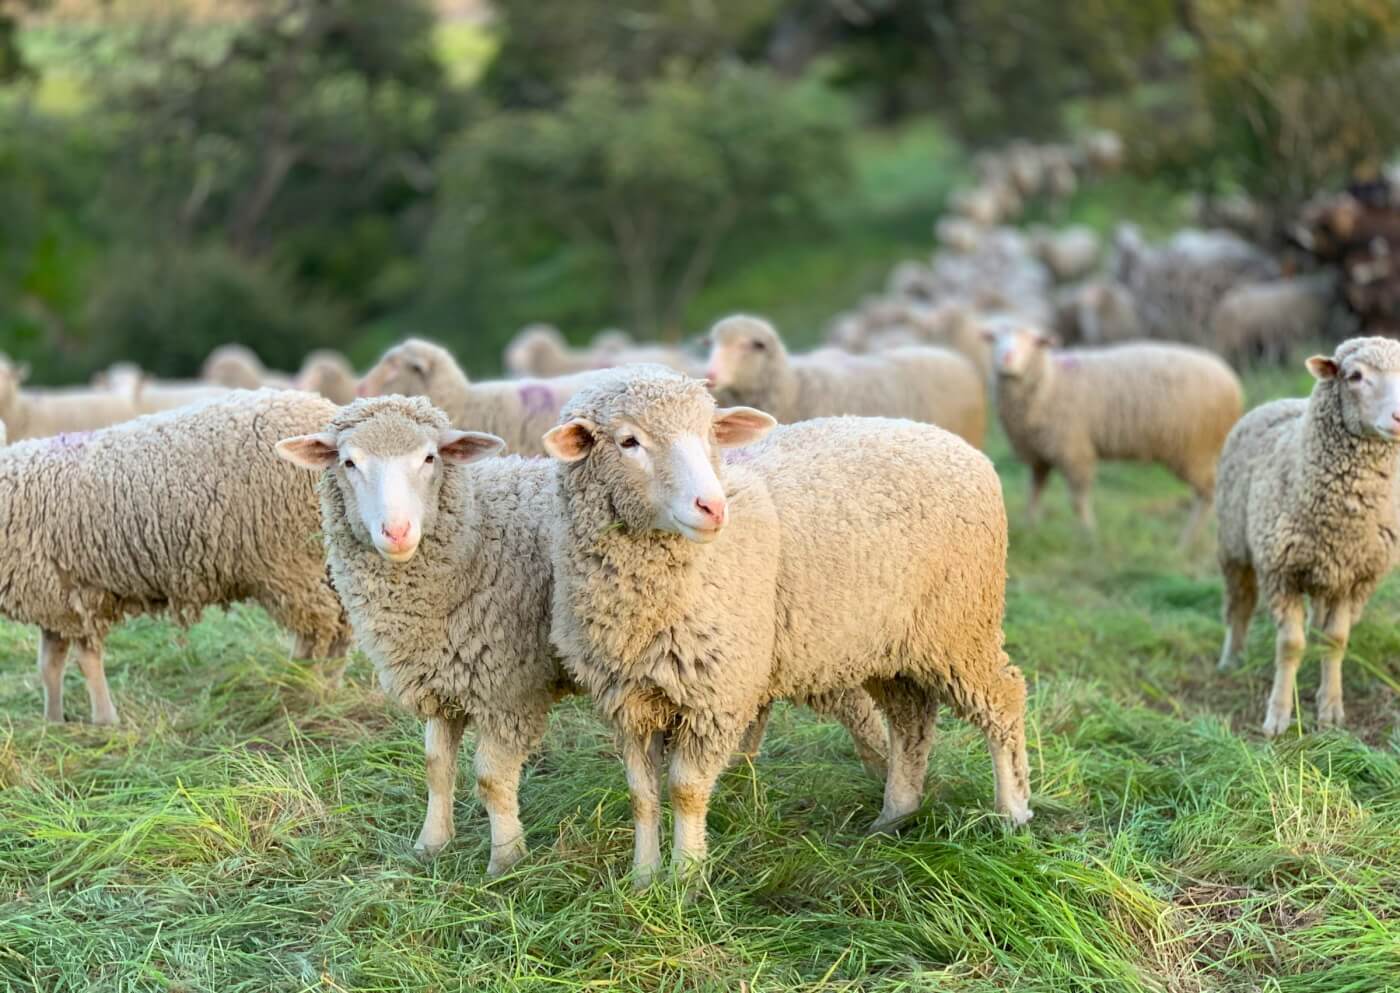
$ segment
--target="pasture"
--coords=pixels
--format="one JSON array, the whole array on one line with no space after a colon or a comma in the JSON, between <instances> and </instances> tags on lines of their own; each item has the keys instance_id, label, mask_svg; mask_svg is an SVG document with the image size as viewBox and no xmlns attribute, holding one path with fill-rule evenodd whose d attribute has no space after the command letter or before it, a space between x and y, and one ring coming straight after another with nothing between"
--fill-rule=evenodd
<instances>
[{"instance_id":1,"label":"pasture","mask_svg":"<svg viewBox=\"0 0 1400 993\"><path fill-rule=\"evenodd\" d=\"M896 838L866 838L882 788L863 773L842 728L780 706L758 761L725 774L710 814L712 855L706 883L686 893L667 881L638 894L627 879L632 829L626 788L610 734L579 699L556 710L544 751L528 764L520 795L532 856L504 878L486 882L486 818L461 777L456 841L428 865L411 854L425 794L420 724L383 699L363 658L353 661L342 689L288 659L286 638L256 609L213 611L189 632L148 618L127 623L109 641L108 674L124 724L115 731L90 727L77 666L69 666L66 726L43 723L33 629L0 623L0 989L44 991L582 990L1117 991L1378 991L1400 983L1400 581L1386 582L1354 632L1345 667L1347 731L1313 733L1311 695L1319 679L1312 648L1299 678L1302 725L1274 743L1258 734L1272 671L1272 624L1257 618L1244 667L1218 674L1220 584L1210 539L1188 554L1174 548L1189 494L1162 470L1108 464L1097 487L1098 541L1084 538L1071 517L1062 481L1052 483L1040 529L1024 526L1025 473L996 434L991 442L1013 522L1006 641L1031 686L1029 733L1035 818L1025 831L1006 831L991 812L991 770L980 734L948 717L940 728L922 814ZM1286 370L1246 376L1249 405L1307 391L1311 380L1296 360Z\"/></svg>"}]
</instances>

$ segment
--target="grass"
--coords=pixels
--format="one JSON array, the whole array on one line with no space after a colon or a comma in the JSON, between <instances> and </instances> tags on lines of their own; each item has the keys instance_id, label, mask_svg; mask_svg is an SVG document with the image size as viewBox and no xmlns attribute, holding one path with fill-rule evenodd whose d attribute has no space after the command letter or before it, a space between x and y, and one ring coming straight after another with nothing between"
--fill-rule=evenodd
<instances>
[{"instance_id":1,"label":"grass","mask_svg":"<svg viewBox=\"0 0 1400 993\"><path fill-rule=\"evenodd\" d=\"M286 658L287 642L254 608L215 612L187 633L149 618L128 623L112 637L109 676L126 724L112 733L83 724L87 702L70 668L67 726L41 721L32 629L0 624L0 990L62 991L618 990L1047 991L1277 991L1281 993L1370 993L1400 985L1400 582L1384 585L1358 628L1344 673L1350 730L1320 734L1309 731L1316 665L1302 671L1302 727L1274 744L1257 734L1270 675L1271 625L1257 621L1243 670L1218 675L1220 584L1206 547L1189 557L1172 550L1187 500L1184 488L1154 468L1107 466L1097 492L1102 535L1091 543L1074 528L1061 485L1053 486L1042 530L1021 527L1025 474L994 441L1013 520L1007 644L1031 681L1031 757L1037 816L1026 831L1006 832L990 814L991 768L979 737L952 719L940 731L923 815L895 840L863 836L881 801L840 730L793 709L779 709L758 763L726 773L714 805L709 881L688 906L671 883L638 896L627 885L631 833L626 792L610 736L577 701L556 712L545 751L529 764L522 792L532 857L507 878L487 883L484 813L465 789L458 799L459 838L433 864L419 864L409 850L424 809L420 726L381 699L362 660L339 691ZM1273 373L1250 378L1251 401L1301 389L1307 374Z\"/></svg>"}]
</instances>

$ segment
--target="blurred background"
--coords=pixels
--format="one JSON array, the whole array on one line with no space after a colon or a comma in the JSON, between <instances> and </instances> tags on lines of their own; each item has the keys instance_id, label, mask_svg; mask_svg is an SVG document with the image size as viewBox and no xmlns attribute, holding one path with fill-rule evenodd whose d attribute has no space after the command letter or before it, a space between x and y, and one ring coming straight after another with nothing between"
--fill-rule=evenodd
<instances>
[{"instance_id":1,"label":"blurred background","mask_svg":"<svg viewBox=\"0 0 1400 993\"><path fill-rule=\"evenodd\" d=\"M580 344L604 327L622 327L639 339L682 340L735 308L764 312L799 346L819 340L833 316L882 286L900 259L928 256L951 195L976 183L978 153L1111 131L1121 138L1121 160L1053 196L1026 196L1015 223L1109 229L1128 220L1153 237L1192 223L1231 223L1274 253L1296 245L1299 213L1319 194L1381 182L1400 138L1400 2L1390 0L659 0L647 4L613 0L0 0L0 351L32 363L37 381L79 380L121 358L164 376L190 375L216 344L244 342L272 368L294 369L309 350L335 346L363 368L389 343L412 333L447 343L475 377L500 370L502 347L524 323L546 321Z\"/></svg>"}]
</instances>

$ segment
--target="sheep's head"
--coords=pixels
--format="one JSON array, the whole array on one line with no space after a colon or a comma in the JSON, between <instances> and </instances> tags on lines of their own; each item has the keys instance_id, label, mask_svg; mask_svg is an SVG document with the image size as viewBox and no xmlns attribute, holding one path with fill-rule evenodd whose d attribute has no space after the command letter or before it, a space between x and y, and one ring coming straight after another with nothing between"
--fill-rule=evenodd
<instances>
[{"instance_id":1,"label":"sheep's head","mask_svg":"<svg viewBox=\"0 0 1400 993\"><path fill-rule=\"evenodd\" d=\"M1318 355L1307 359L1307 368L1319 380L1317 390L1335 390L1346 431L1359 437L1376 437L1392 442L1400 442L1400 342L1382 337L1352 338L1340 344L1332 357Z\"/></svg>"},{"instance_id":2,"label":"sheep's head","mask_svg":"<svg viewBox=\"0 0 1400 993\"><path fill-rule=\"evenodd\" d=\"M715 323L708 336L709 357L707 369L707 381L716 394L742 396L764 390L772 384L779 370L786 361L786 352L780 337L774 327L767 320L747 315L734 315Z\"/></svg>"},{"instance_id":3,"label":"sheep's head","mask_svg":"<svg viewBox=\"0 0 1400 993\"><path fill-rule=\"evenodd\" d=\"M0 416L4 415L12 409L18 396L21 385L29 377L29 363L14 363L6 356L0 354Z\"/></svg>"},{"instance_id":4,"label":"sheep's head","mask_svg":"<svg viewBox=\"0 0 1400 993\"><path fill-rule=\"evenodd\" d=\"M1026 377L1039 367L1046 351L1059 345L1057 337L1023 321L1007 318L998 318L985 321L980 332L982 339L991 344L993 351L993 366L998 377L1005 379L1020 379Z\"/></svg>"},{"instance_id":5,"label":"sheep's head","mask_svg":"<svg viewBox=\"0 0 1400 993\"><path fill-rule=\"evenodd\" d=\"M305 469L330 473L342 496L352 532L391 562L406 562L414 556L424 535L433 533L444 475L453 465L464 465L497 453L505 443L494 435L450 429L447 417L423 398L395 397L356 400L342 411L322 433L286 438L275 445L278 456Z\"/></svg>"},{"instance_id":6,"label":"sheep's head","mask_svg":"<svg viewBox=\"0 0 1400 993\"><path fill-rule=\"evenodd\" d=\"M352 401L357 390L357 382L353 368L345 358L336 351L322 350L308 354L296 379L296 388L318 394L338 404L344 405Z\"/></svg>"},{"instance_id":7,"label":"sheep's head","mask_svg":"<svg viewBox=\"0 0 1400 993\"><path fill-rule=\"evenodd\" d=\"M205 381L230 388L255 389L260 388L265 369L257 355L245 346L233 344L221 346L210 353L201 369L201 376Z\"/></svg>"},{"instance_id":8,"label":"sheep's head","mask_svg":"<svg viewBox=\"0 0 1400 993\"><path fill-rule=\"evenodd\" d=\"M769 415L748 407L717 409L704 384L658 365L633 365L576 394L562 411L563 422L543 436L546 452L569 467L565 472L579 471L605 489L608 500L630 532L662 531L676 534L703 544L716 538L727 520L727 497L720 476L719 449L741 446L759 440L777 423Z\"/></svg>"},{"instance_id":9,"label":"sheep's head","mask_svg":"<svg viewBox=\"0 0 1400 993\"><path fill-rule=\"evenodd\" d=\"M393 395L412 396L435 396L442 383L456 370L458 375L462 375L450 353L440 346L420 339L407 339L387 351L377 364L362 378L357 395L364 397Z\"/></svg>"},{"instance_id":10,"label":"sheep's head","mask_svg":"<svg viewBox=\"0 0 1400 993\"><path fill-rule=\"evenodd\" d=\"M567 351L566 342L558 329L549 324L537 323L522 328L506 348L503 364L510 373L517 376L548 375Z\"/></svg>"}]
</instances>

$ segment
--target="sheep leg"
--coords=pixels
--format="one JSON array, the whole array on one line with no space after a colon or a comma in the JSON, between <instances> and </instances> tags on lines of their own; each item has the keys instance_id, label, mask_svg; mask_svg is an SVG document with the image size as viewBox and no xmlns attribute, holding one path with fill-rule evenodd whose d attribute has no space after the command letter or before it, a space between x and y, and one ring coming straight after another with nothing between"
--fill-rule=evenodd
<instances>
[{"instance_id":1,"label":"sheep leg","mask_svg":"<svg viewBox=\"0 0 1400 993\"><path fill-rule=\"evenodd\" d=\"M814 712L837 719L848 731L858 757L865 769L872 777L882 780L888 775L887 758L889 747L889 734L886 724L871 695L862 689L854 687L811 696L805 702Z\"/></svg>"},{"instance_id":2,"label":"sheep leg","mask_svg":"<svg viewBox=\"0 0 1400 993\"><path fill-rule=\"evenodd\" d=\"M772 703L762 705L753 721L746 728L734 755L734 759L752 762L756 761L759 755L767 726L771 717L772 709Z\"/></svg>"},{"instance_id":3,"label":"sheep leg","mask_svg":"<svg viewBox=\"0 0 1400 993\"><path fill-rule=\"evenodd\" d=\"M884 801L881 813L870 829L871 834L891 831L918 810L922 802L928 757L934 738L939 701L938 696L906 677L893 678L866 685L887 717L889 732L889 752Z\"/></svg>"},{"instance_id":4,"label":"sheep leg","mask_svg":"<svg viewBox=\"0 0 1400 993\"><path fill-rule=\"evenodd\" d=\"M1257 601L1258 592L1256 575L1252 566L1245 563L1222 563L1222 572L1224 579L1224 619L1226 627L1226 634L1217 668L1223 671L1232 667L1243 656L1249 627Z\"/></svg>"},{"instance_id":5,"label":"sheep leg","mask_svg":"<svg viewBox=\"0 0 1400 993\"><path fill-rule=\"evenodd\" d=\"M1323 618L1322 629L1326 648L1322 659L1321 678L1317 698L1318 725L1323 728L1343 726L1345 720L1341 674L1351 623L1351 603L1345 599L1324 605L1327 609L1317 611Z\"/></svg>"},{"instance_id":6,"label":"sheep leg","mask_svg":"<svg viewBox=\"0 0 1400 993\"><path fill-rule=\"evenodd\" d=\"M105 673L102 641L84 641L79 644L78 663L86 681L89 696L92 722L98 725L115 725L119 723L118 716L112 701Z\"/></svg>"},{"instance_id":7,"label":"sheep leg","mask_svg":"<svg viewBox=\"0 0 1400 993\"><path fill-rule=\"evenodd\" d=\"M1272 737L1282 733L1288 728L1292 714L1296 675L1305 647L1304 608L1300 597L1280 601L1273 609L1277 626L1275 665L1275 676L1268 702L1268 710L1263 728L1264 735Z\"/></svg>"},{"instance_id":8,"label":"sheep leg","mask_svg":"<svg viewBox=\"0 0 1400 993\"><path fill-rule=\"evenodd\" d=\"M49 631L41 631L38 652L38 669L43 687L45 720L60 723L64 722L63 701L63 677L71 642Z\"/></svg>"},{"instance_id":9,"label":"sheep leg","mask_svg":"<svg viewBox=\"0 0 1400 993\"><path fill-rule=\"evenodd\" d=\"M336 637L327 648L321 647L326 644L323 638L316 634L297 633L293 649L293 658L299 660L323 660L327 663L320 668L321 675L332 688L340 688L343 684L343 675L347 664L348 638Z\"/></svg>"},{"instance_id":10,"label":"sheep leg","mask_svg":"<svg viewBox=\"0 0 1400 993\"><path fill-rule=\"evenodd\" d=\"M995 804L997 811L1005 816L1015 825L1025 824L1034 816L1028 802L1030 798L1028 760L1026 752L1024 722L1020 715L1016 715L1009 727L989 728L984 732L993 763L995 787Z\"/></svg>"},{"instance_id":11,"label":"sheep leg","mask_svg":"<svg viewBox=\"0 0 1400 993\"><path fill-rule=\"evenodd\" d=\"M1070 490L1072 503L1076 514L1085 530L1092 535L1097 531L1092 496L1095 468L1093 462L1085 463L1080 462L1066 469L1065 474Z\"/></svg>"},{"instance_id":12,"label":"sheep leg","mask_svg":"<svg viewBox=\"0 0 1400 993\"><path fill-rule=\"evenodd\" d=\"M663 746L663 734L659 730L640 733L624 731L622 735L622 755L630 795L634 821L634 885L639 889L648 886L660 867L660 774Z\"/></svg>"},{"instance_id":13,"label":"sheep leg","mask_svg":"<svg viewBox=\"0 0 1400 993\"><path fill-rule=\"evenodd\" d=\"M507 871L528 853L519 813L518 792L522 769L529 750L506 736L483 729L478 738L473 762L477 795L488 815L491 838L491 853L487 871L488 878L498 876Z\"/></svg>"},{"instance_id":14,"label":"sheep leg","mask_svg":"<svg viewBox=\"0 0 1400 993\"><path fill-rule=\"evenodd\" d=\"M423 826L414 847L417 854L423 857L435 856L455 834L453 803L459 751L465 724L465 717L429 717L425 731L425 750L428 797L427 809Z\"/></svg>"},{"instance_id":15,"label":"sheep leg","mask_svg":"<svg viewBox=\"0 0 1400 993\"><path fill-rule=\"evenodd\" d=\"M1199 536L1205 521L1213 504L1213 492L1209 490L1202 491L1198 490L1189 515L1179 539L1179 549L1183 552L1189 552L1194 546Z\"/></svg>"},{"instance_id":16,"label":"sheep leg","mask_svg":"<svg viewBox=\"0 0 1400 993\"><path fill-rule=\"evenodd\" d=\"M716 781L733 746L715 748L713 743L705 741L706 749L683 739L673 747L669 771L669 784L674 830L672 861L676 873L683 878L693 875L702 868L707 852L706 825L709 800Z\"/></svg>"},{"instance_id":17,"label":"sheep leg","mask_svg":"<svg viewBox=\"0 0 1400 993\"><path fill-rule=\"evenodd\" d=\"M1051 471L1051 465L1042 463L1033 463L1030 467L1030 473L1029 492L1026 511L1028 520L1031 525L1037 524L1040 516L1041 499Z\"/></svg>"}]
</instances>

